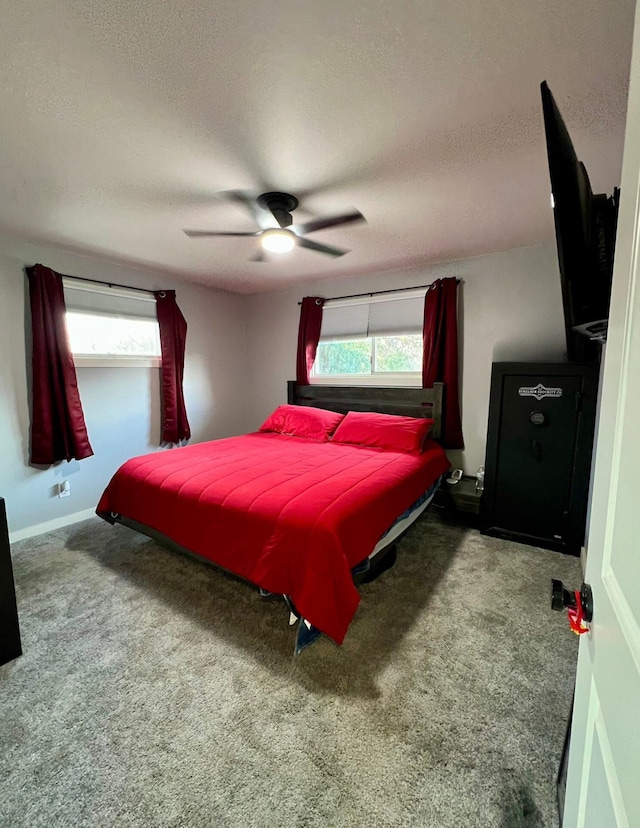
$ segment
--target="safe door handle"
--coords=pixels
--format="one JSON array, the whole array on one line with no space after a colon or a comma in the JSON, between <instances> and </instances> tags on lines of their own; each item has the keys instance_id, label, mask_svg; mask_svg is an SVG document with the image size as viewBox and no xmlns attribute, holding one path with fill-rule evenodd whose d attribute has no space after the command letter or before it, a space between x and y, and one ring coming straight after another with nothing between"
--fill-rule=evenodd
<instances>
[{"instance_id":1,"label":"safe door handle","mask_svg":"<svg viewBox=\"0 0 640 828\"><path fill-rule=\"evenodd\" d=\"M542 462L542 446L539 441L534 439L531 443L531 452L533 459L537 462Z\"/></svg>"}]
</instances>

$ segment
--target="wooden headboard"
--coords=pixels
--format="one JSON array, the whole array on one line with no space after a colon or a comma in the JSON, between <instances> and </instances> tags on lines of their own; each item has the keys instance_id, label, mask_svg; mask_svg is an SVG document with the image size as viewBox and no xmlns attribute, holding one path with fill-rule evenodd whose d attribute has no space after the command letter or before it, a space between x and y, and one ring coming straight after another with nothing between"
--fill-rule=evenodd
<instances>
[{"instance_id":1,"label":"wooden headboard","mask_svg":"<svg viewBox=\"0 0 640 828\"><path fill-rule=\"evenodd\" d=\"M288 381L288 404L306 405L333 410L343 413L350 411L369 411L422 418L427 417L434 419L434 425L429 435L435 439L440 439L443 392L443 383L435 383L433 387L428 389L413 387L332 386L326 385L299 385L294 381Z\"/></svg>"}]
</instances>

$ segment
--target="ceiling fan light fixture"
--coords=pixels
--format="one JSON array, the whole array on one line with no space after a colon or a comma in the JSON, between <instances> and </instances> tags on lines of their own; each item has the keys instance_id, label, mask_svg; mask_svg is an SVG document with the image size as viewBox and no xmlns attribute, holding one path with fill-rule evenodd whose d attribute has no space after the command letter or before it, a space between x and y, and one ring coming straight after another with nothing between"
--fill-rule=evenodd
<instances>
[{"instance_id":1,"label":"ceiling fan light fixture","mask_svg":"<svg viewBox=\"0 0 640 828\"><path fill-rule=\"evenodd\" d=\"M283 253L290 252L295 245L296 239L294 232L285 229L268 229L261 234L260 241L263 249L273 253Z\"/></svg>"}]
</instances>

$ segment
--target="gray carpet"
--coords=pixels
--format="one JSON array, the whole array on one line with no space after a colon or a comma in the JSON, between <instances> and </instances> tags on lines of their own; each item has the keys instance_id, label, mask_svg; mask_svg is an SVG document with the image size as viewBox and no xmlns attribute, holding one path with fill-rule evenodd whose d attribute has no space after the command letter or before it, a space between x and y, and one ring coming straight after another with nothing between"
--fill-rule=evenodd
<instances>
[{"instance_id":1,"label":"gray carpet","mask_svg":"<svg viewBox=\"0 0 640 828\"><path fill-rule=\"evenodd\" d=\"M557 825L554 785L572 693L577 645L564 617L549 610L550 577L580 584L578 560L543 550L480 536L476 531L448 524L431 509L401 542L396 567L361 589L362 601L342 649L324 638L294 660L294 636L283 601L258 598L256 589L206 565L167 550L124 527L111 527L96 518L13 546L25 656L0 669L0 825L4 828L79 826L235 827L420 826L427 828L535 828Z\"/></svg>"}]
</instances>

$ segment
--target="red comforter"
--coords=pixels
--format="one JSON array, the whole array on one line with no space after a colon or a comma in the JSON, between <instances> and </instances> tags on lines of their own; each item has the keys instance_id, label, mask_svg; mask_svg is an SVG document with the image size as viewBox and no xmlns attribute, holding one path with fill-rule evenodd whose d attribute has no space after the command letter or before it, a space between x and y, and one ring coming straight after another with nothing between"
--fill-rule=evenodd
<instances>
[{"instance_id":1,"label":"red comforter","mask_svg":"<svg viewBox=\"0 0 640 828\"><path fill-rule=\"evenodd\" d=\"M340 444L324 443L273 433L255 433L132 458L117 471L102 497L96 511L102 517L113 511L157 530L180 545L272 592L289 595L302 615L313 625L341 644L360 599L349 570L369 555L381 536L406 509L450 466L443 449L431 440L421 456Z\"/></svg>"}]
</instances>

